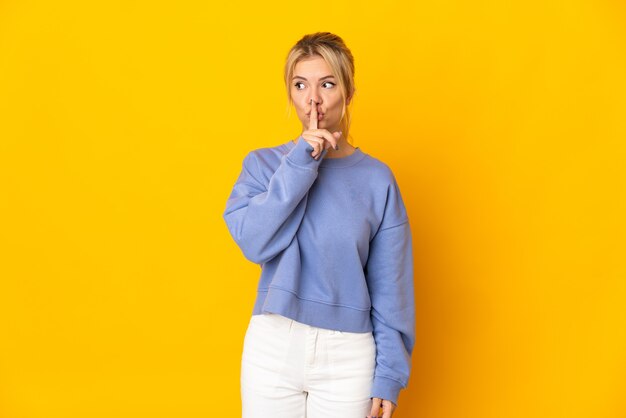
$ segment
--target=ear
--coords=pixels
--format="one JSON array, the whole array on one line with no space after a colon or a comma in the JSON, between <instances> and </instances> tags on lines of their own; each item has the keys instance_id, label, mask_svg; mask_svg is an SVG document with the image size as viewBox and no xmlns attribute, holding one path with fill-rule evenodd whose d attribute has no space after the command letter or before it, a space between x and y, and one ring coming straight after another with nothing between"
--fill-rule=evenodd
<instances>
[{"instance_id":1,"label":"ear","mask_svg":"<svg viewBox=\"0 0 626 418\"><path fill-rule=\"evenodd\" d=\"M355 92L356 92L356 88L355 88L352 94L353 95L348 96L348 98L346 100L346 105L347 107L350 103L353 97Z\"/></svg>"}]
</instances>

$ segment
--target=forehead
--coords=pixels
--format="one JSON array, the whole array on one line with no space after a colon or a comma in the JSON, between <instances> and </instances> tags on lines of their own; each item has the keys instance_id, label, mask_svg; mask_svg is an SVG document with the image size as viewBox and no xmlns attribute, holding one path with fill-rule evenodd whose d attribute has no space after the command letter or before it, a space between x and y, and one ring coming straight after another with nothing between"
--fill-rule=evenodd
<instances>
[{"instance_id":1,"label":"forehead","mask_svg":"<svg viewBox=\"0 0 626 418\"><path fill-rule=\"evenodd\" d=\"M294 76L299 75L307 78L308 79L317 79L329 75L333 75L330 67L322 57L312 57L301 60L297 63L294 68Z\"/></svg>"}]
</instances>

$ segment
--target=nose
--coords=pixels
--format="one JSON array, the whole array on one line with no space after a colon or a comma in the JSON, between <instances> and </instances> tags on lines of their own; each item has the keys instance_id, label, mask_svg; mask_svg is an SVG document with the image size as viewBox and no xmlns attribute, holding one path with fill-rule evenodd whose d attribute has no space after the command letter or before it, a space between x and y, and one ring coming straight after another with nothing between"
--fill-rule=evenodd
<instances>
[{"instance_id":1,"label":"nose","mask_svg":"<svg viewBox=\"0 0 626 418\"><path fill-rule=\"evenodd\" d=\"M319 105L321 101L321 98L319 93L318 86L313 85L309 90L309 95L307 103L308 106L309 104L309 109L313 104Z\"/></svg>"},{"instance_id":2,"label":"nose","mask_svg":"<svg viewBox=\"0 0 626 418\"><path fill-rule=\"evenodd\" d=\"M319 99L317 96L314 96L310 97L307 104L309 105L309 112L310 112L312 107L314 106L318 106L321 104ZM319 113L319 107L315 108L317 109Z\"/></svg>"}]
</instances>

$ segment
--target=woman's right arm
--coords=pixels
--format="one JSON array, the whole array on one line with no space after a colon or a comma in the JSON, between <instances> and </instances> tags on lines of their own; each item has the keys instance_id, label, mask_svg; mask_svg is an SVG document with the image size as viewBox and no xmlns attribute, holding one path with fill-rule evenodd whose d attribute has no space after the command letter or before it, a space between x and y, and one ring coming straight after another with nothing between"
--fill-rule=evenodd
<instances>
[{"instance_id":1,"label":"woman's right arm","mask_svg":"<svg viewBox=\"0 0 626 418\"><path fill-rule=\"evenodd\" d=\"M285 155L281 157L281 163L266 185L262 180L256 152L252 151L245 156L239 176L228 199L223 216L230 233L248 260L258 264L262 264L272 259L287 247L293 239L301 223L306 207L307 194L318 175L318 167L323 158L315 159L310 155L314 148L300 136L295 146Z\"/></svg>"}]
</instances>

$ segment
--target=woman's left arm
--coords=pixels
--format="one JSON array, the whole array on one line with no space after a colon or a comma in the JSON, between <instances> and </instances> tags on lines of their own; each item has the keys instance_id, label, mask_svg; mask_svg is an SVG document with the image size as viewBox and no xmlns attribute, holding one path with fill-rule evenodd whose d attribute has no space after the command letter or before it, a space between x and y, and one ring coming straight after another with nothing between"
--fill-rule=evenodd
<instances>
[{"instance_id":1,"label":"woman's left arm","mask_svg":"<svg viewBox=\"0 0 626 418\"><path fill-rule=\"evenodd\" d=\"M380 226L370 244L370 250L365 270L365 274L372 303L371 316L377 351L373 386L370 397L390 400L396 405L400 390L407 386L411 368L411 356L415 340L415 317L413 273L412 236L409 222L398 186L394 178L388 190L385 212Z\"/></svg>"}]
</instances>

